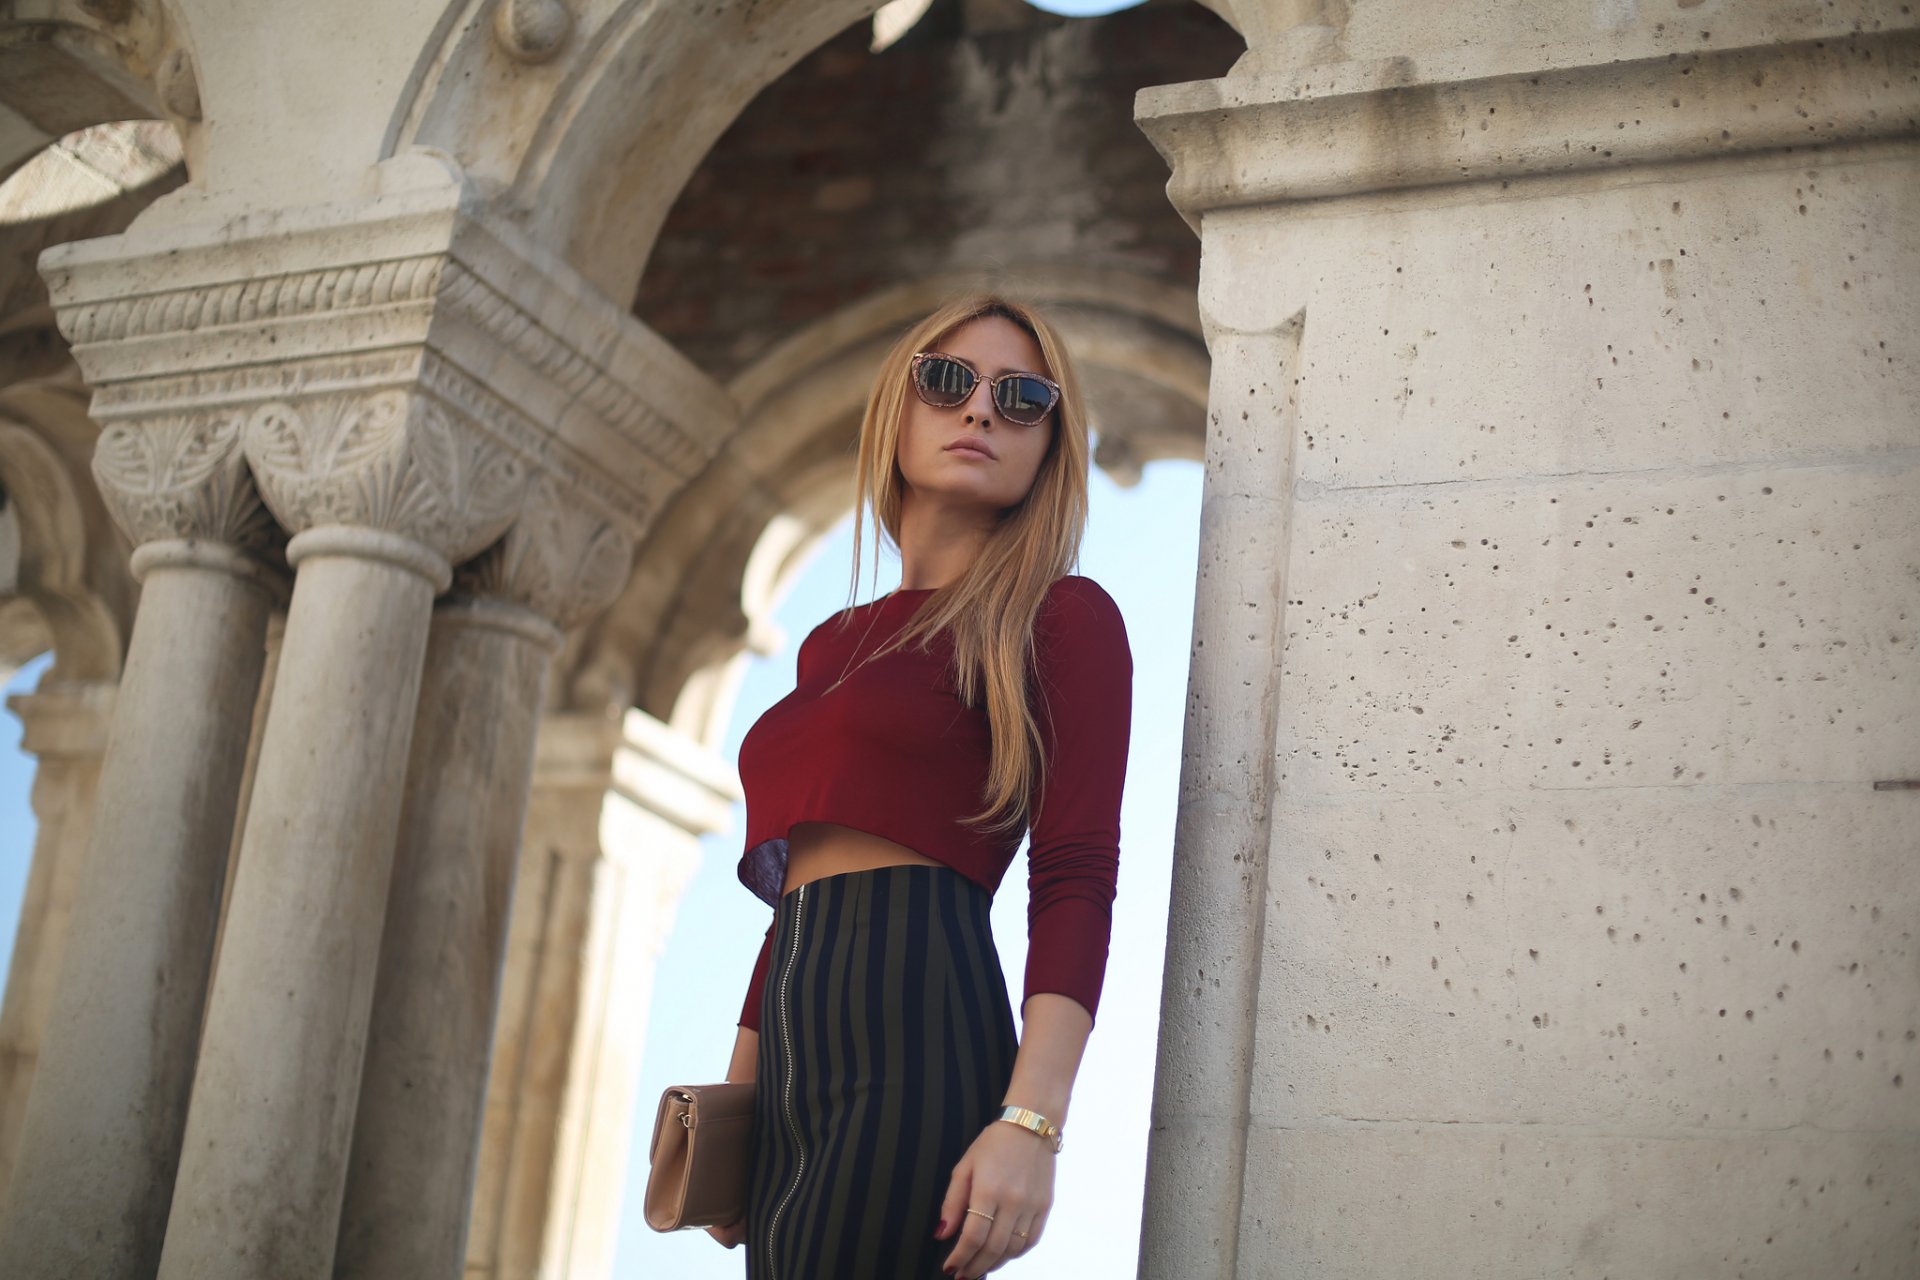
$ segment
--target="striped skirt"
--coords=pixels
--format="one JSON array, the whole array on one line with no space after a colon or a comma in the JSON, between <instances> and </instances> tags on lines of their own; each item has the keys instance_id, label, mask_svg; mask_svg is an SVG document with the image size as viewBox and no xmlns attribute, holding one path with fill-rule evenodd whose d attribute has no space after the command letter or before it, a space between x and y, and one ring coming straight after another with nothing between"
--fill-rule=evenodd
<instances>
[{"instance_id":1,"label":"striped skirt","mask_svg":"<svg viewBox=\"0 0 1920 1280\"><path fill-rule=\"evenodd\" d=\"M990 930L988 892L950 868L910 863L824 877L785 894L776 911L773 949L763 992L746 1234L748 1280L936 1280L954 1242L932 1240L954 1165L998 1113L1011 1077L1017 1042L1008 993Z\"/></svg>"}]
</instances>

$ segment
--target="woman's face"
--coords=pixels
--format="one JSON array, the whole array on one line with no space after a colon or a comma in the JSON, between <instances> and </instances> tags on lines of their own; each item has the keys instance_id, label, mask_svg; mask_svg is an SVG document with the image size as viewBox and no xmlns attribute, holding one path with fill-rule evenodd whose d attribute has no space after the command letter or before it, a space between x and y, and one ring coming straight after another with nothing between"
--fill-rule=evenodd
<instances>
[{"instance_id":1,"label":"woman's face","mask_svg":"<svg viewBox=\"0 0 1920 1280\"><path fill-rule=\"evenodd\" d=\"M1008 422L993 402L986 378L1019 371L1052 376L1037 341L1022 328L1002 316L982 316L967 322L927 348L963 359L982 375L966 401L949 409L929 406L909 387L906 394L897 461L910 496L950 504L990 508L995 515L1018 504L1029 494L1057 427L1058 409L1037 426L1023 426ZM963 440L979 445L985 452L953 447Z\"/></svg>"}]
</instances>

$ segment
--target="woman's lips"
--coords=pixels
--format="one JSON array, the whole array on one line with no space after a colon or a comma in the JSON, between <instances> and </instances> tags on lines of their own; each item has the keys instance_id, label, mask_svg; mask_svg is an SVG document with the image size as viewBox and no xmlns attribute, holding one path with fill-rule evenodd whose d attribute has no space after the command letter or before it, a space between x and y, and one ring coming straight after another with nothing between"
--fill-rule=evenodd
<instances>
[{"instance_id":1,"label":"woman's lips","mask_svg":"<svg viewBox=\"0 0 1920 1280\"><path fill-rule=\"evenodd\" d=\"M946 452L963 456L971 456L984 459L991 460L994 456L983 448L967 443L957 443L946 447Z\"/></svg>"}]
</instances>

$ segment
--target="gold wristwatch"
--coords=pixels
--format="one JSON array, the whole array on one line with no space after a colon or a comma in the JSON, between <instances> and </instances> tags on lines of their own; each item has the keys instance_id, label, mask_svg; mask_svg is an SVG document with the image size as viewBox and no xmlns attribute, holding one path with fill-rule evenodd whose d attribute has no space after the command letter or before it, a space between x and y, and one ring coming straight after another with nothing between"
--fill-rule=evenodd
<instances>
[{"instance_id":1,"label":"gold wristwatch","mask_svg":"<svg viewBox=\"0 0 1920 1280\"><path fill-rule=\"evenodd\" d=\"M1028 1129L1048 1141L1053 1151L1057 1153L1062 1149L1063 1137L1059 1127L1031 1109L1014 1106L1005 1106L997 1119Z\"/></svg>"}]
</instances>

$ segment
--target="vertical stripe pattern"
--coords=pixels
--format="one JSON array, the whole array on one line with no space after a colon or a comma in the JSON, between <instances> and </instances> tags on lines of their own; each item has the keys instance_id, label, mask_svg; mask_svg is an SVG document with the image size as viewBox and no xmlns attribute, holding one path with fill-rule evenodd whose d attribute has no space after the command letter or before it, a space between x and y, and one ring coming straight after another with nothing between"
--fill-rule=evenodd
<instances>
[{"instance_id":1,"label":"vertical stripe pattern","mask_svg":"<svg viewBox=\"0 0 1920 1280\"><path fill-rule=\"evenodd\" d=\"M748 1280L934 1280L953 1242L931 1240L954 1165L999 1110L1012 1074L1017 1040L1007 988L991 935L988 892L951 868L908 863L825 877L786 893L777 907L773 950L762 999L746 1240Z\"/></svg>"}]
</instances>

